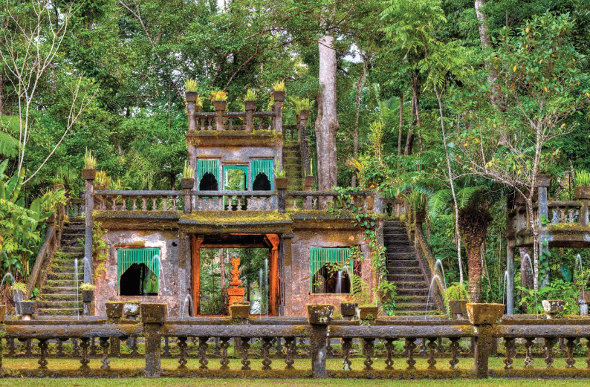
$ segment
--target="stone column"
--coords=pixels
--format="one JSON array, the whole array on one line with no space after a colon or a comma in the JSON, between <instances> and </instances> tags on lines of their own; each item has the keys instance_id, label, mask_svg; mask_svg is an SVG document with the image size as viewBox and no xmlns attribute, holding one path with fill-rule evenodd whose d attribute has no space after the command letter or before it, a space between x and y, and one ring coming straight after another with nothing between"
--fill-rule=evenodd
<instances>
[{"instance_id":1,"label":"stone column","mask_svg":"<svg viewBox=\"0 0 590 387\"><path fill-rule=\"evenodd\" d=\"M191 192L194 186L195 179L193 178L185 178L181 179L181 186L183 194L184 204L184 212L185 214L193 212L192 211L192 201Z\"/></svg>"},{"instance_id":2,"label":"stone column","mask_svg":"<svg viewBox=\"0 0 590 387\"><path fill-rule=\"evenodd\" d=\"M107 318L107 322L110 324L118 324L122 318L123 312L123 302L106 302L105 306ZM111 357L120 357L120 337L111 337L110 342L110 349Z\"/></svg>"},{"instance_id":3,"label":"stone column","mask_svg":"<svg viewBox=\"0 0 590 387\"><path fill-rule=\"evenodd\" d=\"M307 307L308 320L311 328L310 340L311 346L312 374L314 378L324 378L328 377L326 365L328 340L327 341L328 332L328 328L333 312L334 307L330 305L314 304L308 304Z\"/></svg>"},{"instance_id":4,"label":"stone column","mask_svg":"<svg viewBox=\"0 0 590 387\"><path fill-rule=\"evenodd\" d=\"M141 317L143 325L145 341L145 373L146 377L159 377L161 372L161 360L160 356L161 338L161 326L166 322L167 304L145 303L141 305Z\"/></svg>"},{"instance_id":5,"label":"stone column","mask_svg":"<svg viewBox=\"0 0 590 387\"><path fill-rule=\"evenodd\" d=\"M546 226L543 224L544 220L549 221L548 204L548 197L547 193L551 177L550 175L537 175L535 185L538 191L538 213L537 226L539 229L539 259L545 259L545 253L548 248L547 243L547 233ZM549 273L547 273L544 279L538 279L544 282L549 282ZM542 287L541 283L538 287Z\"/></svg>"},{"instance_id":6,"label":"stone column","mask_svg":"<svg viewBox=\"0 0 590 387\"><path fill-rule=\"evenodd\" d=\"M496 335L496 328L498 323L504 312L504 304L469 303L467 306L468 317L470 322L474 328L474 372L478 378L488 378L488 361L494 350L494 341L497 340Z\"/></svg>"},{"instance_id":7,"label":"stone column","mask_svg":"<svg viewBox=\"0 0 590 387\"><path fill-rule=\"evenodd\" d=\"M252 132L253 130L253 114L256 109L256 101L254 100L250 100L248 101L244 101L246 116L246 131L248 132Z\"/></svg>"},{"instance_id":8,"label":"stone column","mask_svg":"<svg viewBox=\"0 0 590 387\"><path fill-rule=\"evenodd\" d=\"M227 105L227 101L213 101L214 106L216 113L215 119L216 121L216 130L221 131L224 129L223 114L225 111Z\"/></svg>"},{"instance_id":9,"label":"stone column","mask_svg":"<svg viewBox=\"0 0 590 387\"><path fill-rule=\"evenodd\" d=\"M270 268L269 293L270 315L278 315L278 309L277 309L279 298L279 289L278 260L279 236L276 234L266 234L266 237L272 246L271 252L270 263Z\"/></svg>"},{"instance_id":10,"label":"stone column","mask_svg":"<svg viewBox=\"0 0 590 387\"><path fill-rule=\"evenodd\" d=\"M281 134L283 127L283 103L285 99L285 91L273 91L274 104L275 112L275 131Z\"/></svg>"},{"instance_id":11,"label":"stone column","mask_svg":"<svg viewBox=\"0 0 590 387\"><path fill-rule=\"evenodd\" d=\"M0 374L4 374L3 365L3 349L2 342L1 338L4 337L5 333L6 327L4 323L4 317L6 314L6 305L0 305L0 358Z\"/></svg>"},{"instance_id":12,"label":"stone column","mask_svg":"<svg viewBox=\"0 0 590 387\"><path fill-rule=\"evenodd\" d=\"M506 313L510 315L514 313L514 247L514 242L509 241L507 245L507 258L506 263L507 267L506 292Z\"/></svg>"},{"instance_id":13,"label":"stone column","mask_svg":"<svg viewBox=\"0 0 590 387\"><path fill-rule=\"evenodd\" d=\"M82 176L85 181L85 192L84 196L85 202L85 209L84 213L85 219L85 232L84 255L84 260L89 263L84 262L84 283L93 283L92 269L93 267L92 262L93 222L92 215L94 208L94 187L93 182L96 176L96 169L82 169Z\"/></svg>"},{"instance_id":14,"label":"stone column","mask_svg":"<svg viewBox=\"0 0 590 387\"><path fill-rule=\"evenodd\" d=\"M199 93L193 92L185 92L185 96L187 104L188 127L188 131L191 132L196 130L195 114L196 110L196 99Z\"/></svg>"}]
</instances>

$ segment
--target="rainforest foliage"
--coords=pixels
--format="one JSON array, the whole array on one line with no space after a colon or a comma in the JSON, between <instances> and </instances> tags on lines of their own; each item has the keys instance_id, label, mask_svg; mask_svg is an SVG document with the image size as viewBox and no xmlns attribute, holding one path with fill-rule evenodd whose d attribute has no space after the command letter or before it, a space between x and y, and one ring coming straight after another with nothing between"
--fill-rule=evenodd
<instances>
[{"instance_id":1,"label":"rainforest foliage","mask_svg":"<svg viewBox=\"0 0 590 387\"><path fill-rule=\"evenodd\" d=\"M335 81L337 110L336 141L338 185L375 189L390 197L406 197L416 209L428 211L424 232L436 258L442 260L449 283L469 280L469 296L481 301L502 301L506 260L506 197L518 195L531 206L536 173L551 173L550 197L571 199L576 173L590 169L589 79L590 3L584 0L511 0L479 1L468 0L94 0L2 0L0 10L0 183L19 195L0 192L0 247L3 271L13 263L5 257L16 253L27 266L38 248L43 208L37 197L54 204L60 199L46 196L55 183L64 184L71 198L84 190L80 175L85 150L90 148L113 185L122 189L178 189L186 156L185 80L196 80L190 87L206 97L212 90L227 91L229 110L242 110L246 93L255 93L259 109L268 107L273 83L284 79L288 97L308 98L312 107L307 134L313 151L316 147L316 116L320 91L318 43L331 36L336 54ZM584 250L553 250L547 266L539 265L536 251L529 251L539 278L548 272L550 280L542 285L576 290L576 253L590 267L590 254ZM294 124L296 106L287 105L285 123ZM532 305L531 296L523 291L524 306ZM210 102L203 97L204 111L211 111ZM314 160L328 156L312 151ZM516 264L517 284L520 280L520 266Z\"/></svg>"}]
</instances>

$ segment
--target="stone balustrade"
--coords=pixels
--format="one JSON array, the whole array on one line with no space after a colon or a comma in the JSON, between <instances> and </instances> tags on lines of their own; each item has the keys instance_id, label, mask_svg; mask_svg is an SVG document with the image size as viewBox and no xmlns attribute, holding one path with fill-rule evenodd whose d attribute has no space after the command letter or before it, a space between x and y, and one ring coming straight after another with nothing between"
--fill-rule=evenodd
<instances>
[{"instance_id":1,"label":"stone balustrade","mask_svg":"<svg viewBox=\"0 0 590 387\"><path fill-rule=\"evenodd\" d=\"M124 316L121 303L113 303L107 310L110 318L83 317L79 319L49 318L26 321L7 319L2 327L3 358L39 358L38 367L27 369L25 360L16 366L6 360L2 372L8 376L66 376L77 375L118 376L145 375L149 376L268 377L435 378L470 377L590 377L590 318L563 318L547 319L543 316L505 316L499 321L504 306L497 304L471 304L468 320L449 320L439 317L409 317L379 318L363 322L329 318L320 322L300 318L270 317L235 320L226 317L166 318L166 304L141 304L140 320ZM145 358L144 369L121 369L114 365L121 356ZM81 365L74 371L60 368L60 363L53 359L78 359ZM127 345L131 351L122 351L122 345Z\"/></svg>"}]
</instances>

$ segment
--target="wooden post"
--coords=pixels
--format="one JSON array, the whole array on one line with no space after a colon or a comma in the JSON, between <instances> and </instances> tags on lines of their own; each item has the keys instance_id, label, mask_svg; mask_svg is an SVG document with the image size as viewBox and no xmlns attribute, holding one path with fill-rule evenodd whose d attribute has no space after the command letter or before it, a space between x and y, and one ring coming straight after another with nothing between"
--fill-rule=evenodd
<instances>
[{"instance_id":1,"label":"wooden post","mask_svg":"<svg viewBox=\"0 0 590 387\"><path fill-rule=\"evenodd\" d=\"M277 315L278 309L279 294L280 288L279 290L280 282L279 284L278 265L278 254L279 244L280 240L278 234L266 234L266 237L272 246L271 251L269 277L270 275L269 284L269 293L270 315Z\"/></svg>"},{"instance_id":2,"label":"wooden post","mask_svg":"<svg viewBox=\"0 0 590 387\"><path fill-rule=\"evenodd\" d=\"M200 299L200 249L203 242L204 238L203 236L192 236L192 259L191 266L192 288L193 310L193 314L196 315L199 313Z\"/></svg>"}]
</instances>

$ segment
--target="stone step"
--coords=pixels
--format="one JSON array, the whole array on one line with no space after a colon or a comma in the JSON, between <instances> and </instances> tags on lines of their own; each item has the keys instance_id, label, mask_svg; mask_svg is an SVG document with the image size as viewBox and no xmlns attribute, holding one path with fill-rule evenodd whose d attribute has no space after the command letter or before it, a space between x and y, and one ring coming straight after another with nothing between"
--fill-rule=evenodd
<instances>
[{"instance_id":1,"label":"stone step","mask_svg":"<svg viewBox=\"0 0 590 387\"><path fill-rule=\"evenodd\" d=\"M420 281L404 280L405 281L400 281L396 282L396 285L397 289L419 289L426 288L426 285L424 281Z\"/></svg>"},{"instance_id":2,"label":"stone step","mask_svg":"<svg viewBox=\"0 0 590 387\"><path fill-rule=\"evenodd\" d=\"M50 288L59 287L74 287L75 289L76 284L76 280L72 279L68 279L52 280L49 279L45 281L45 285ZM79 280L79 286L82 282L82 280Z\"/></svg>"},{"instance_id":3,"label":"stone step","mask_svg":"<svg viewBox=\"0 0 590 387\"><path fill-rule=\"evenodd\" d=\"M75 316L79 314L81 315L82 313L82 308L39 308L37 312L41 315L64 316Z\"/></svg>"},{"instance_id":4,"label":"stone step","mask_svg":"<svg viewBox=\"0 0 590 387\"><path fill-rule=\"evenodd\" d=\"M56 308L65 309L73 309L77 307L80 308L82 307L81 296L78 302L75 299L66 301L66 300L41 301L37 302L37 308L49 308L58 309Z\"/></svg>"},{"instance_id":5,"label":"stone step","mask_svg":"<svg viewBox=\"0 0 590 387\"><path fill-rule=\"evenodd\" d=\"M427 288L417 289L405 289L403 288L399 289L400 288L396 289L396 294L401 297L416 296L427 297L428 293L428 292Z\"/></svg>"},{"instance_id":6,"label":"stone step","mask_svg":"<svg viewBox=\"0 0 590 387\"><path fill-rule=\"evenodd\" d=\"M64 294L71 293L75 294L76 293L76 289L75 282L73 285L68 286L68 285L64 286L60 285L48 286L43 286L40 293L42 297L47 296L49 296L55 294Z\"/></svg>"},{"instance_id":7,"label":"stone step","mask_svg":"<svg viewBox=\"0 0 590 387\"><path fill-rule=\"evenodd\" d=\"M46 294L37 297L38 302L39 301L71 301L76 299L76 294L75 289L74 287L73 292L69 293L64 293Z\"/></svg>"},{"instance_id":8,"label":"stone step","mask_svg":"<svg viewBox=\"0 0 590 387\"><path fill-rule=\"evenodd\" d=\"M422 275L422 272L420 267L414 267L396 268L390 267L386 270L388 270L388 279L390 275L403 274L417 274Z\"/></svg>"},{"instance_id":9,"label":"stone step","mask_svg":"<svg viewBox=\"0 0 590 387\"><path fill-rule=\"evenodd\" d=\"M51 273L59 274L68 273L74 273L74 269L75 269L73 261L59 265L52 265L51 269ZM81 263L81 261L78 265L78 271L79 273L83 272L83 267Z\"/></svg>"},{"instance_id":10,"label":"stone step","mask_svg":"<svg viewBox=\"0 0 590 387\"><path fill-rule=\"evenodd\" d=\"M414 295L404 296L396 295L395 300L397 304L397 302L404 303L412 303L425 304L427 301L427 296L418 295Z\"/></svg>"},{"instance_id":11,"label":"stone step","mask_svg":"<svg viewBox=\"0 0 590 387\"><path fill-rule=\"evenodd\" d=\"M50 272L47 276L48 281L49 280L74 280L75 278L75 273L73 272ZM80 281L84 273L79 271L77 274Z\"/></svg>"},{"instance_id":12,"label":"stone step","mask_svg":"<svg viewBox=\"0 0 590 387\"><path fill-rule=\"evenodd\" d=\"M395 315L402 316L411 316L416 315L420 316L433 315L438 315L442 314L440 311L436 310L431 310L429 309L428 311L424 310L420 311L412 311L414 310L408 311L403 311L395 312Z\"/></svg>"},{"instance_id":13,"label":"stone step","mask_svg":"<svg viewBox=\"0 0 590 387\"><path fill-rule=\"evenodd\" d=\"M404 280L413 281L421 281L425 278L424 277L421 273L405 273L397 272L399 273L389 274L387 276L388 281L393 281L397 283Z\"/></svg>"},{"instance_id":14,"label":"stone step","mask_svg":"<svg viewBox=\"0 0 590 387\"><path fill-rule=\"evenodd\" d=\"M395 306L395 311L411 311L420 312L425 311L430 310L434 307L433 306L432 304L414 304L396 303Z\"/></svg>"},{"instance_id":15,"label":"stone step","mask_svg":"<svg viewBox=\"0 0 590 387\"><path fill-rule=\"evenodd\" d=\"M398 260L386 260L386 262L387 266L393 268L391 269L400 268L415 268L413 267L419 268L419 263L415 260L404 260L400 259Z\"/></svg>"}]
</instances>

